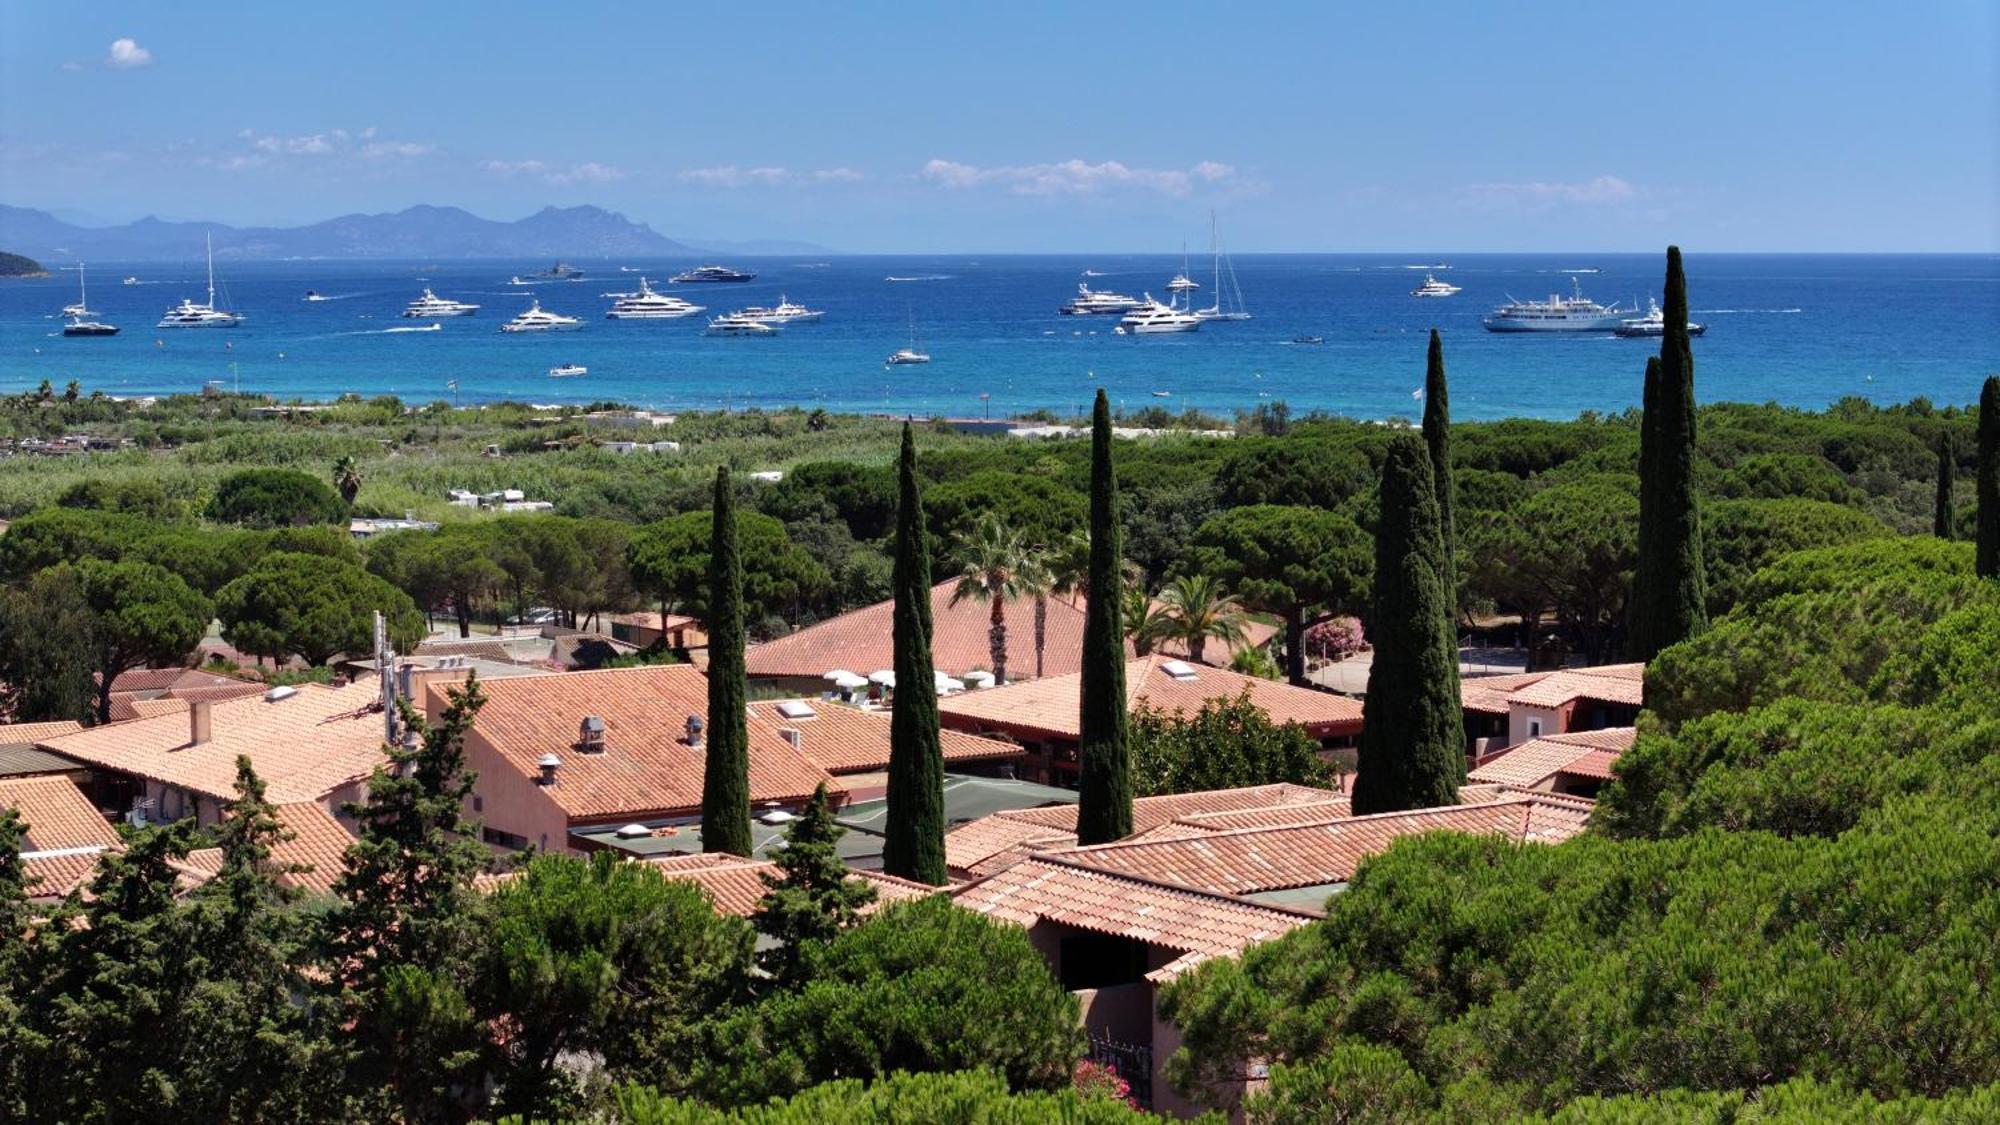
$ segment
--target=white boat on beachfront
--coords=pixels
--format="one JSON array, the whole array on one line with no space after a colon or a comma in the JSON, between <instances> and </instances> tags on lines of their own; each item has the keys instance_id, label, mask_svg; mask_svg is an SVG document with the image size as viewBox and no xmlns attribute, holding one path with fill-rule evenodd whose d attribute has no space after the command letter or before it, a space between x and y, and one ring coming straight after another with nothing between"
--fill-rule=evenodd
<instances>
[{"instance_id":1,"label":"white boat on beachfront","mask_svg":"<svg viewBox=\"0 0 2000 1125\"><path fill-rule=\"evenodd\" d=\"M541 331L574 330L581 327L581 321L577 318L542 310L538 301L531 301L531 307L500 327L502 332L515 333Z\"/></svg>"},{"instance_id":2,"label":"white boat on beachfront","mask_svg":"<svg viewBox=\"0 0 2000 1125\"><path fill-rule=\"evenodd\" d=\"M711 336L735 336L768 337L775 336L783 330L779 327L754 320L736 313L731 313L711 319L703 334Z\"/></svg>"},{"instance_id":3,"label":"white boat on beachfront","mask_svg":"<svg viewBox=\"0 0 2000 1125\"><path fill-rule=\"evenodd\" d=\"M614 305L606 314L607 319L674 319L687 317L704 311L704 307L692 304L677 296L662 294L652 290L647 280L642 276L638 292L618 295Z\"/></svg>"},{"instance_id":4,"label":"white boat on beachfront","mask_svg":"<svg viewBox=\"0 0 2000 1125\"><path fill-rule=\"evenodd\" d=\"M244 318L233 312L216 308L212 244L212 234L207 242L208 284L206 303L197 303L185 298L158 322L158 328L186 328L231 327L239 325Z\"/></svg>"},{"instance_id":5,"label":"white boat on beachfront","mask_svg":"<svg viewBox=\"0 0 2000 1125\"><path fill-rule=\"evenodd\" d=\"M1428 274L1423 284L1410 292L1412 296L1422 298L1442 298L1454 295L1461 291L1460 287L1436 279L1434 274Z\"/></svg>"},{"instance_id":6,"label":"white boat on beachfront","mask_svg":"<svg viewBox=\"0 0 2000 1125\"><path fill-rule=\"evenodd\" d=\"M425 288L421 297L409 303L401 315L406 318L432 319L442 317L455 317L475 314L480 306L438 297L431 289Z\"/></svg>"},{"instance_id":7,"label":"white boat on beachfront","mask_svg":"<svg viewBox=\"0 0 2000 1125\"><path fill-rule=\"evenodd\" d=\"M1200 329L1204 319L1199 315L1159 302L1147 294L1142 305L1123 316L1114 331L1122 335L1159 334L1190 332Z\"/></svg>"}]
</instances>

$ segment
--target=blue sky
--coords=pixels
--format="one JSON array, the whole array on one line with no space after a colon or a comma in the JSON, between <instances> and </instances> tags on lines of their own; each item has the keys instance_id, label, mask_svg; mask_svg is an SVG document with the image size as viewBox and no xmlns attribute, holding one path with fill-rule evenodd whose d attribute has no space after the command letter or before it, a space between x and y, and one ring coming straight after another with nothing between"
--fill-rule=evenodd
<instances>
[{"instance_id":1,"label":"blue sky","mask_svg":"<svg viewBox=\"0 0 2000 1125\"><path fill-rule=\"evenodd\" d=\"M1234 250L1652 250L1671 240L1699 250L2000 251L2000 6L1990 1L1560 6L1530 3L801 5L419 3L63 4L0 0L0 201L111 222L158 215L280 225L434 202L510 219L550 204L596 203L683 238L800 238L851 251L1164 251L1204 243L1210 206Z\"/></svg>"}]
</instances>

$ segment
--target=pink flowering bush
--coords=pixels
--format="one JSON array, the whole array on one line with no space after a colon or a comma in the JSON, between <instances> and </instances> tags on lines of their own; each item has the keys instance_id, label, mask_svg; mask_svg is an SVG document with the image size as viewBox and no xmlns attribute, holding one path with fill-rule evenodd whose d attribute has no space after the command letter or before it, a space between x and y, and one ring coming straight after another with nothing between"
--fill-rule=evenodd
<instances>
[{"instance_id":1,"label":"pink flowering bush","mask_svg":"<svg viewBox=\"0 0 2000 1125\"><path fill-rule=\"evenodd\" d=\"M1120 1076L1114 1066L1089 1059L1077 1061L1073 1075L1073 1085L1079 1096L1085 1099L1104 1098L1121 1102L1136 1109L1138 1103L1131 1097L1130 1084Z\"/></svg>"},{"instance_id":2,"label":"pink flowering bush","mask_svg":"<svg viewBox=\"0 0 2000 1125\"><path fill-rule=\"evenodd\" d=\"M1316 623L1305 631L1306 650L1309 655L1337 661L1363 651L1368 645L1361 622L1353 616L1338 616Z\"/></svg>"}]
</instances>

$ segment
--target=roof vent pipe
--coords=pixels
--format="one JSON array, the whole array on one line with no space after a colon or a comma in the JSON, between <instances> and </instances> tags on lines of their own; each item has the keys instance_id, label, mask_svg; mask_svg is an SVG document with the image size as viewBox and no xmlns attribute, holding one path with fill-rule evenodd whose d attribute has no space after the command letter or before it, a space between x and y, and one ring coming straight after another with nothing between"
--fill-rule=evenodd
<instances>
[{"instance_id":1,"label":"roof vent pipe","mask_svg":"<svg viewBox=\"0 0 2000 1125\"><path fill-rule=\"evenodd\" d=\"M691 714L686 717L685 727L687 744L693 748L700 748L703 744L703 733L705 726L702 719L699 715Z\"/></svg>"},{"instance_id":2,"label":"roof vent pipe","mask_svg":"<svg viewBox=\"0 0 2000 1125\"><path fill-rule=\"evenodd\" d=\"M544 787L553 787L556 783L556 774L561 763L559 757L551 752L542 754L537 762L540 774L537 780L538 785Z\"/></svg>"}]
</instances>

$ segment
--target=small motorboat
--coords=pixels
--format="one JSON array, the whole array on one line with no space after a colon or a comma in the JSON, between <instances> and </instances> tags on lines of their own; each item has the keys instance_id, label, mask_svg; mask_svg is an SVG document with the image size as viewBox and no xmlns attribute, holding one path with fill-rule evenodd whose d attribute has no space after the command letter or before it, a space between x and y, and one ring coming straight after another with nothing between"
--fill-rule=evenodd
<instances>
[{"instance_id":1,"label":"small motorboat","mask_svg":"<svg viewBox=\"0 0 2000 1125\"><path fill-rule=\"evenodd\" d=\"M322 302L329 299L313 290L308 290L303 299L308 302Z\"/></svg>"},{"instance_id":2,"label":"small motorboat","mask_svg":"<svg viewBox=\"0 0 2000 1125\"><path fill-rule=\"evenodd\" d=\"M565 364L549 368L547 374L551 377L557 378L582 376L587 374L588 368L582 365L574 364Z\"/></svg>"},{"instance_id":3,"label":"small motorboat","mask_svg":"<svg viewBox=\"0 0 2000 1125\"><path fill-rule=\"evenodd\" d=\"M1161 398L1167 398L1172 396L1170 391L1159 390L1151 392L1152 397Z\"/></svg>"},{"instance_id":4,"label":"small motorboat","mask_svg":"<svg viewBox=\"0 0 2000 1125\"><path fill-rule=\"evenodd\" d=\"M906 347L891 354L885 361L885 366L924 364L931 362L931 357L926 353L920 351L913 347Z\"/></svg>"},{"instance_id":5,"label":"small motorboat","mask_svg":"<svg viewBox=\"0 0 2000 1125\"><path fill-rule=\"evenodd\" d=\"M1320 345L1324 343L1323 337L1315 335L1300 335L1293 338L1290 342L1296 345Z\"/></svg>"}]
</instances>

